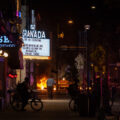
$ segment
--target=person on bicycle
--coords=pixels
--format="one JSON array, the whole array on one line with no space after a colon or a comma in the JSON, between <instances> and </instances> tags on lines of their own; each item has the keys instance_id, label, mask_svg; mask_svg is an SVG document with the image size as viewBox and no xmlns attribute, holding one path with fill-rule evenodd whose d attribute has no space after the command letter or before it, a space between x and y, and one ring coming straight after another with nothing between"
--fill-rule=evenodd
<instances>
[{"instance_id":1,"label":"person on bicycle","mask_svg":"<svg viewBox=\"0 0 120 120\"><path fill-rule=\"evenodd\" d=\"M71 97L76 97L80 92L80 90L78 88L78 81L80 80L73 78L73 80L72 84L69 85L68 90L69 93Z\"/></svg>"},{"instance_id":2,"label":"person on bicycle","mask_svg":"<svg viewBox=\"0 0 120 120\"><path fill-rule=\"evenodd\" d=\"M28 102L28 100L30 96L30 92L28 91L30 87L29 83L30 81L28 77L25 77L25 78L24 82L23 82L19 84L18 83L17 90L19 95L20 95L22 102L22 111L25 111L24 107L25 107Z\"/></svg>"},{"instance_id":3,"label":"person on bicycle","mask_svg":"<svg viewBox=\"0 0 120 120\"><path fill-rule=\"evenodd\" d=\"M78 103L78 99L80 92L79 88L78 87L78 79L75 79L74 77L73 82L73 83L69 85L68 89L68 93L69 93L71 97L75 102L74 110L76 110L76 108L75 108Z\"/></svg>"}]
</instances>

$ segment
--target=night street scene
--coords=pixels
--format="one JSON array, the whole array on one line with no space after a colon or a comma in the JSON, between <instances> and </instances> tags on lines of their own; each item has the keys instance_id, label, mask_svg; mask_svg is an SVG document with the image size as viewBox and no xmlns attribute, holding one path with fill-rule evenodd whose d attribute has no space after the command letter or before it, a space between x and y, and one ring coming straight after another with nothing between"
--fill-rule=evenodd
<instances>
[{"instance_id":1,"label":"night street scene","mask_svg":"<svg viewBox=\"0 0 120 120\"><path fill-rule=\"evenodd\" d=\"M119 14L120 8L120 0L53 0L2 0L0 4L0 120L120 120L120 45L120 18Z\"/></svg>"}]
</instances>

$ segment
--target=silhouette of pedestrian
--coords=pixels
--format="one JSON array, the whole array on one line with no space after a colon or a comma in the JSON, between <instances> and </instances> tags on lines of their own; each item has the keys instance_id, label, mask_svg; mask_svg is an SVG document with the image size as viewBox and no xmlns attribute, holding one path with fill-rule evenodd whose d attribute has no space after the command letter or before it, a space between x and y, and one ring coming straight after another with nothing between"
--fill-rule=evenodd
<instances>
[{"instance_id":1,"label":"silhouette of pedestrian","mask_svg":"<svg viewBox=\"0 0 120 120\"><path fill-rule=\"evenodd\" d=\"M48 77L47 84L48 96L51 100L53 97L53 86L55 83L54 78L53 80L53 75L51 74L49 79Z\"/></svg>"}]
</instances>

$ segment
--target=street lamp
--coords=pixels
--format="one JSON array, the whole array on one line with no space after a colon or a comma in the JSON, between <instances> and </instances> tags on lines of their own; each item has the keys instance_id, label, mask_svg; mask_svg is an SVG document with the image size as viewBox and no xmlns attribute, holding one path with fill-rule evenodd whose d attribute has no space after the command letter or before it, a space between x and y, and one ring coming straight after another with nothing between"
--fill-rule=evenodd
<instances>
[{"instance_id":1,"label":"street lamp","mask_svg":"<svg viewBox=\"0 0 120 120\"><path fill-rule=\"evenodd\" d=\"M71 18L69 21L68 19L68 24L73 24L74 22Z\"/></svg>"},{"instance_id":2,"label":"street lamp","mask_svg":"<svg viewBox=\"0 0 120 120\"><path fill-rule=\"evenodd\" d=\"M6 57L8 57L8 53L4 52L3 56Z\"/></svg>"},{"instance_id":3,"label":"street lamp","mask_svg":"<svg viewBox=\"0 0 120 120\"><path fill-rule=\"evenodd\" d=\"M6 57L4 58L8 57L8 53L3 51L4 50L0 50L0 56L2 57Z\"/></svg>"},{"instance_id":4,"label":"street lamp","mask_svg":"<svg viewBox=\"0 0 120 120\"><path fill-rule=\"evenodd\" d=\"M84 32L85 42L86 50L85 51L86 55L85 53L86 61L86 71L85 69L86 73L87 83L88 87L90 86L90 81L89 68L89 57L88 44L87 31L90 30L90 25L85 25L84 27L85 31Z\"/></svg>"},{"instance_id":5,"label":"street lamp","mask_svg":"<svg viewBox=\"0 0 120 120\"><path fill-rule=\"evenodd\" d=\"M90 25L85 25L84 28L86 30L90 30Z\"/></svg>"},{"instance_id":6,"label":"street lamp","mask_svg":"<svg viewBox=\"0 0 120 120\"><path fill-rule=\"evenodd\" d=\"M96 8L95 4L94 6L93 4L91 7L92 10L95 10Z\"/></svg>"}]
</instances>

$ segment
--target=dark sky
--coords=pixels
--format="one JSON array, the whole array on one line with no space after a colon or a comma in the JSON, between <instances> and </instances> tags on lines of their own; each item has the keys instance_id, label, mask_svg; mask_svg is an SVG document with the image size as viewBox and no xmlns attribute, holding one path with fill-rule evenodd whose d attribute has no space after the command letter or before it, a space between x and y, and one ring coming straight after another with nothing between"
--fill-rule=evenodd
<instances>
[{"instance_id":1,"label":"dark sky","mask_svg":"<svg viewBox=\"0 0 120 120\"><path fill-rule=\"evenodd\" d=\"M54 14L59 15L57 16L62 15L66 15L67 12L68 15L72 15L74 13L80 14L84 12L89 10L90 4L89 0L83 0L85 1L81 0L59 0L53 1L51 0L47 1L49 0L45 0L41 2L36 2L40 0L35 0L37 1L32 0L31 1L32 3L32 6L39 10L43 12L47 12L51 14L51 15ZM32 1L34 1L33 3Z\"/></svg>"},{"instance_id":2,"label":"dark sky","mask_svg":"<svg viewBox=\"0 0 120 120\"><path fill-rule=\"evenodd\" d=\"M112 20L113 19L118 19L119 17L119 11L117 10L120 10L120 0L26 0L27 2L28 5L31 5L29 6L37 12L35 13L39 13L41 17L41 21L45 24L51 24L51 25L55 23L65 23L67 20L72 19L73 19L75 24L90 24L94 23L99 20L106 19ZM3 0L0 5L0 9L8 9L9 12L12 9L10 8L14 9L13 11L15 11L15 5L14 2L16 0ZM91 9L91 6L94 5L96 6L96 9L94 10ZM22 0L23 4L25 1L25 0Z\"/></svg>"},{"instance_id":3,"label":"dark sky","mask_svg":"<svg viewBox=\"0 0 120 120\"><path fill-rule=\"evenodd\" d=\"M62 19L62 20L66 19L70 19L70 18L74 19L78 21L83 20L81 19L86 20L87 18L87 21L92 20L94 20L94 18L100 19L106 16L110 16L112 18L110 19L117 18L120 16L118 15L120 8L120 0L26 0L28 5L29 4L33 9L40 13L42 19L47 18L54 20L58 20ZM15 10L14 4L13 4L15 0L3 0L0 5L0 9L9 9L14 8ZM96 7L96 9L94 10L90 9L91 5L95 5ZM21 0L24 1L26 1L25 0Z\"/></svg>"},{"instance_id":4,"label":"dark sky","mask_svg":"<svg viewBox=\"0 0 120 120\"><path fill-rule=\"evenodd\" d=\"M54 1L50 0L46 0L42 1L38 0L31 0L31 7L37 10L42 14L44 14L44 13L48 15L49 16L54 17L58 17L58 18L62 16L63 17L81 16L81 15L85 16L89 15L90 11L91 11L90 6L93 5L97 5L98 3L93 2L95 3L90 2L90 0L58 0ZM99 1L99 5L99 7L101 3Z\"/></svg>"},{"instance_id":5,"label":"dark sky","mask_svg":"<svg viewBox=\"0 0 120 120\"><path fill-rule=\"evenodd\" d=\"M113 19L119 19L118 10L120 10L120 1L118 0L110 0L112 1L106 0L30 0L29 5L30 3L31 8L32 8L36 10L36 12L39 12L41 17L41 20L48 22L59 22L63 23L68 20L71 19L72 19L76 22L74 23L83 24L91 24L97 21L97 20L108 19L112 20ZM96 6L96 9L94 10L91 9L91 6L94 5Z\"/></svg>"},{"instance_id":6,"label":"dark sky","mask_svg":"<svg viewBox=\"0 0 120 120\"><path fill-rule=\"evenodd\" d=\"M57 23L64 24L70 19L72 19L76 25L83 24L92 24L90 23L95 21L93 20L99 19L101 17L103 4L102 0L55 0L29 0L31 1L27 3L32 7L30 8L34 8L37 13L40 13L41 19L42 22L43 20L45 25L46 23L46 26L50 26L48 24L52 25L52 26ZM96 6L96 10L92 10L91 7L91 5L95 5Z\"/></svg>"}]
</instances>

